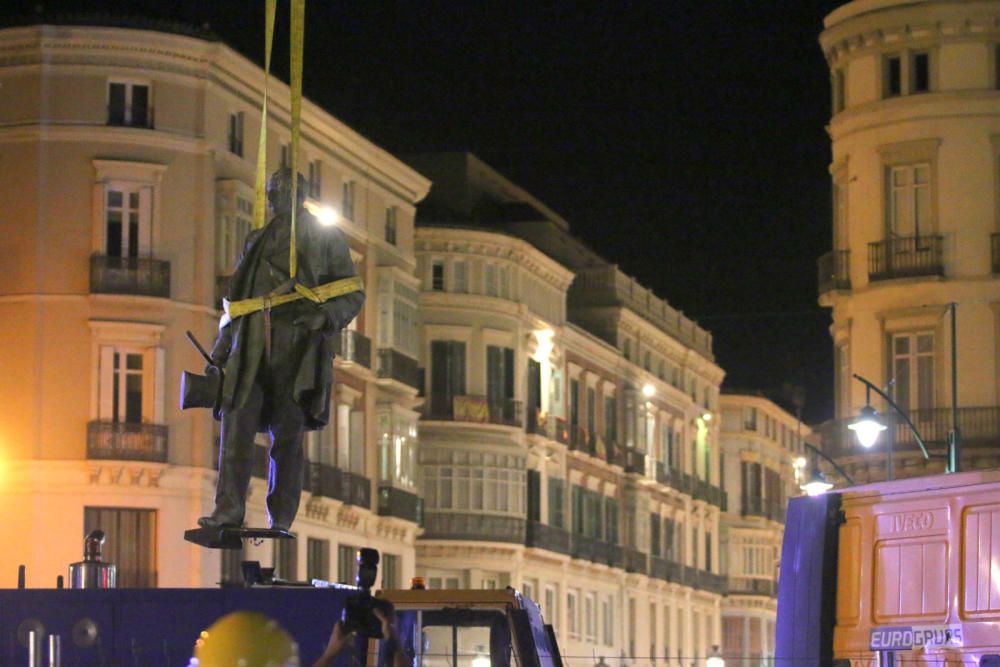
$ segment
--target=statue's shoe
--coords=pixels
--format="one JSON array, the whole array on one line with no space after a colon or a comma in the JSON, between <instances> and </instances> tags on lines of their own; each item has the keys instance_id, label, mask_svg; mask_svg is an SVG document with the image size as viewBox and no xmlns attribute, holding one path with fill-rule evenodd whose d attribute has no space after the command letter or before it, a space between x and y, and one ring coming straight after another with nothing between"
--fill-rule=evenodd
<instances>
[{"instance_id":1,"label":"statue's shoe","mask_svg":"<svg viewBox=\"0 0 1000 667\"><path fill-rule=\"evenodd\" d=\"M242 522L230 520L212 515L201 517L197 520L199 526L207 528L239 528Z\"/></svg>"}]
</instances>

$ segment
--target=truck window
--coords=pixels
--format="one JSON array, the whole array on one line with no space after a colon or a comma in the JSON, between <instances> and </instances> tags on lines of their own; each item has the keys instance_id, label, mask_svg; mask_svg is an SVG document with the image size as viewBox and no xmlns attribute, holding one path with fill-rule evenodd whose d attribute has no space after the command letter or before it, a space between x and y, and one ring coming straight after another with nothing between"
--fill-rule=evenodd
<instances>
[{"instance_id":1,"label":"truck window","mask_svg":"<svg viewBox=\"0 0 1000 667\"><path fill-rule=\"evenodd\" d=\"M513 654L508 620L504 612L489 610L448 609L431 611L407 611L398 614L398 624L403 648L411 656L416 667L517 667L516 657L512 662Z\"/></svg>"}]
</instances>

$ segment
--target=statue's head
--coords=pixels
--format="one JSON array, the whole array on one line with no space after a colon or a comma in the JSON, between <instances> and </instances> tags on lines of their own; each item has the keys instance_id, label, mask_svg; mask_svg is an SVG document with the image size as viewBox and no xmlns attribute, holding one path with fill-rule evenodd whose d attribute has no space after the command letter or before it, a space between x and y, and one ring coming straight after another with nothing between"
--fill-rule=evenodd
<instances>
[{"instance_id":1,"label":"statue's head","mask_svg":"<svg viewBox=\"0 0 1000 667\"><path fill-rule=\"evenodd\" d=\"M268 200L272 208L276 213L287 212L291 210L292 172L289 167L282 167L273 173L267 184L267 192ZM302 206L306 198L307 192L307 185L302 173L298 174L297 195L298 205Z\"/></svg>"}]
</instances>

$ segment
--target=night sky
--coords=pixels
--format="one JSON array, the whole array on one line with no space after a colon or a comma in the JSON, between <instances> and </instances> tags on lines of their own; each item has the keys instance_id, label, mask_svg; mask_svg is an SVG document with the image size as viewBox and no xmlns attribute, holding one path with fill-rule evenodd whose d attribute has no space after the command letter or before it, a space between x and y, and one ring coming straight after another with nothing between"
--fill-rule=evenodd
<instances>
[{"instance_id":1,"label":"night sky","mask_svg":"<svg viewBox=\"0 0 1000 667\"><path fill-rule=\"evenodd\" d=\"M370 139L394 153L447 149L472 151L568 219L575 234L714 333L717 360L728 374L724 387L760 390L781 401L786 382L805 387L805 419L815 422L832 414L832 362L828 311L816 305L816 258L830 249L829 141L824 128L829 116L828 72L817 42L823 19L842 0L614 2L377 2L310 0L307 4L305 94ZM235 48L261 62L264 1L176 0L91 1L89 8L117 13L173 18L212 29ZM14 0L4 12L79 11L80 2ZM287 69L287 3L280 2L275 58L279 74Z\"/></svg>"}]
</instances>

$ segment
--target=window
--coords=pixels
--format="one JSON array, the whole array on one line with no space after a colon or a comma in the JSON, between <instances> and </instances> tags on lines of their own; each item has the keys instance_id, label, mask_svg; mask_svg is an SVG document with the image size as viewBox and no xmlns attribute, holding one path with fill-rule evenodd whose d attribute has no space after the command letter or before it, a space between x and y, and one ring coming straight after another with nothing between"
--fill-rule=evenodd
<instances>
[{"instance_id":1,"label":"window","mask_svg":"<svg viewBox=\"0 0 1000 667\"><path fill-rule=\"evenodd\" d=\"M424 481L424 506L427 511L452 511L524 517L527 485L524 457L498 453L453 451L436 451L423 454L421 470Z\"/></svg>"},{"instance_id":2,"label":"window","mask_svg":"<svg viewBox=\"0 0 1000 667\"><path fill-rule=\"evenodd\" d=\"M510 268L506 266L501 266L499 269L499 296L502 298L512 298L510 272Z\"/></svg>"},{"instance_id":3,"label":"window","mask_svg":"<svg viewBox=\"0 0 1000 667\"><path fill-rule=\"evenodd\" d=\"M329 580L330 540L311 538L307 538L307 580L311 581L315 579L324 581Z\"/></svg>"},{"instance_id":4,"label":"window","mask_svg":"<svg viewBox=\"0 0 1000 667\"><path fill-rule=\"evenodd\" d=\"M352 410L352 405L345 403L337 403L336 408L336 464L338 468L358 474L364 475L364 442L365 418L363 410Z\"/></svg>"},{"instance_id":5,"label":"window","mask_svg":"<svg viewBox=\"0 0 1000 667\"><path fill-rule=\"evenodd\" d=\"M244 112L236 112L230 114L229 118L228 139L228 146L230 152L240 157L243 157L244 134Z\"/></svg>"},{"instance_id":6,"label":"window","mask_svg":"<svg viewBox=\"0 0 1000 667\"><path fill-rule=\"evenodd\" d=\"M468 291L467 266L465 260L457 260L452 264L453 274L453 291L457 293L467 293Z\"/></svg>"},{"instance_id":7,"label":"window","mask_svg":"<svg viewBox=\"0 0 1000 667\"><path fill-rule=\"evenodd\" d=\"M651 355L650 351L646 351L644 354L643 368L647 371L651 371L651 366L652 364L651 359Z\"/></svg>"},{"instance_id":8,"label":"window","mask_svg":"<svg viewBox=\"0 0 1000 667\"><path fill-rule=\"evenodd\" d=\"M604 497L604 516L605 520L604 531L604 539L611 544L618 544L619 540L618 529L618 520L619 514L618 501L610 497Z\"/></svg>"},{"instance_id":9,"label":"window","mask_svg":"<svg viewBox=\"0 0 1000 667\"><path fill-rule=\"evenodd\" d=\"M381 559L381 581L380 588L384 589L393 590L401 588L401 579L400 556L392 554L382 554Z\"/></svg>"},{"instance_id":10,"label":"window","mask_svg":"<svg viewBox=\"0 0 1000 667\"><path fill-rule=\"evenodd\" d=\"M584 617L585 621L584 625L585 639L592 642L596 641L597 635L597 620L596 597L594 593L587 593L584 599Z\"/></svg>"},{"instance_id":11,"label":"window","mask_svg":"<svg viewBox=\"0 0 1000 667\"><path fill-rule=\"evenodd\" d=\"M658 558L661 554L662 543L661 536L661 519L659 515L654 513L650 513L650 533L651 555Z\"/></svg>"},{"instance_id":12,"label":"window","mask_svg":"<svg viewBox=\"0 0 1000 667\"><path fill-rule=\"evenodd\" d=\"M109 82L108 89L108 125L148 128L152 128L152 114L150 88L149 84L144 84L129 82Z\"/></svg>"},{"instance_id":13,"label":"window","mask_svg":"<svg viewBox=\"0 0 1000 667\"><path fill-rule=\"evenodd\" d=\"M495 423L513 423L518 416L515 412L514 397L514 349L489 345L487 349L487 401L491 419Z\"/></svg>"},{"instance_id":14,"label":"window","mask_svg":"<svg viewBox=\"0 0 1000 667\"><path fill-rule=\"evenodd\" d=\"M558 595L555 587L551 585L545 586L543 615L545 615L547 622L555 627L559 627L558 624L559 620L558 613Z\"/></svg>"},{"instance_id":15,"label":"window","mask_svg":"<svg viewBox=\"0 0 1000 667\"><path fill-rule=\"evenodd\" d=\"M613 646L614 642L614 603L612 597L607 597L601 601L602 613L602 641L605 646Z\"/></svg>"},{"instance_id":16,"label":"window","mask_svg":"<svg viewBox=\"0 0 1000 667\"><path fill-rule=\"evenodd\" d=\"M565 524L565 518L564 501L565 489L564 480L557 478L549 477L548 482L548 525L557 528L564 528Z\"/></svg>"},{"instance_id":17,"label":"window","mask_svg":"<svg viewBox=\"0 0 1000 667\"><path fill-rule=\"evenodd\" d=\"M151 588L157 586L156 549L157 518L156 510L101 507L84 507L84 536L95 530L103 530L106 536L102 558L107 562L115 563L117 567L117 586L121 588Z\"/></svg>"},{"instance_id":18,"label":"window","mask_svg":"<svg viewBox=\"0 0 1000 667\"><path fill-rule=\"evenodd\" d=\"M444 262L440 260L435 260L432 264L432 272L431 289L434 291L444 291L445 286L444 275Z\"/></svg>"},{"instance_id":19,"label":"window","mask_svg":"<svg viewBox=\"0 0 1000 667\"><path fill-rule=\"evenodd\" d=\"M394 411L391 406L379 404L378 412L379 483L414 491L416 484L416 463L417 421L416 416L407 412Z\"/></svg>"},{"instance_id":20,"label":"window","mask_svg":"<svg viewBox=\"0 0 1000 667\"><path fill-rule=\"evenodd\" d=\"M934 407L934 340L933 333L916 333L894 334L891 339L892 353L892 376L895 381L895 402L905 410L926 410Z\"/></svg>"},{"instance_id":21,"label":"window","mask_svg":"<svg viewBox=\"0 0 1000 667\"><path fill-rule=\"evenodd\" d=\"M343 218L353 221L355 218L355 182L348 180L343 182L342 193L342 214Z\"/></svg>"},{"instance_id":22,"label":"window","mask_svg":"<svg viewBox=\"0 0 1000 667\"><path fill-rule=\"evenodd\" d=\"M596 434L596 390L592 387L588 387L586 393L586 418L587 416L586 426L588 434L592 437Z\"/></svg>"},{"instance_id":23,"label":"window","mask_svg":"<svg viewBox=\"0 0 1000 667\"><path fill-rule=\"evenodd\" d=\"M608 447L617 442L617 405L615 397L605 397L604 402L604 435L606 444Z\"/></svg>"},{"instance_id":24,"label":"window","mask_svg":"<svg viewBox=\"0 0 1000 667\"><path fill-rule=\"evenodd\" d=\"M845 73L843 68L834 69L832 83L832 113L836 114L844 110L846 105L845 90Z\"/></svg>"},{"instance_id":25,"label":"window","mask_svg":"<svg viewBox=\"0 0 1000 667\"><path fill-rule=\"evenodd\" d=\"M888 167L889 185L889 231L894 235L900 237L917 237L928 234L931 228L930 215L931 194L930 189L930 163L919 163L917 164Z\"/></svg>"},{"instance_id":26,"label":"window","mask_svg":"<svg viewBox=\"0 0 1000 667\"><path fill-rule=\"evenodd\" d=\"M566 607L567 615L567 625L568 633L571 638L579 638L580 632L577 603L578 601L578 594L574 591L567 591L567 603Z\"/></svg>"},{"instance_id":27,"label":"window","mask_svg":"<svg viewBox=\"0 0 1000 667\"><path fill-rule=\"evenodd\" d=\"M839 417L844 418L852 415L853 411L851 407L851 379L849 349L849 343L843 342L835 346L836 380L836 413Z\"/></svg>"},{"instance_id":28,"label":"window","mask_svg":"<svg viewBox=\"0 0 1000 667\"><path fill-rule=\"evenodd\" d=\"M883 64L884 89L883 94L884 97L892 97L902 95L902 73L901 69L902 63L901 57L897 54L884 57Z\"/></svg>"},{"instance_id":29,"label":"window","mask_svg":"<svg viewBox=\"0 0 1000 667\"><path fill-rule=\"evenodd\" d=\"M321 164L317 159L308 163L308 172L307 191L308 197L319 200L321 196Z\"/></svg>"},{"instance_id":30,"label":"window","mask_svg":"<svg viewBox=\"0 0 1000 667\"><path fill-rule=\"evenodd\" d=\"M216 182L216 208L217 222L216 267L218 275L229 275L234 271L237 260L244 250L246 238L253 227L254 192L252 188L235 179L224 179Z\"/></svg>"},{"instance_id":31,"label":"window","mask_svg":"<svg viewBox=\"0 0 1000 667\"><path fill-rule=\"evenodd\" d=\"M534 601L534 585L528 581L524 581L522 584L522 592L523 596Z\"/></svg>"},{"instance_id":32,"label":"window","mask_svg":"<svg viewBox=\"0 0 1000 667\"><path fill-rule=\"evenodd\" d=\"M358 548L351 545L339 544L337 551L337 582L352 585L356 584L357 570L357 556ZM293 542L293 540L276 540L275 543L282 542Z\"/></svg>"},{"instance_id":33,"label":"window","mask_svg":"<svg viewBox=\"0 0 1000 667\"><path fill-rule=\"evenodd\" d=\"M432 415L450 418L453 416L454 397L465 395L465 376L466 346L464 342L458 341L431 341L431 409Z\"/></svg>"},{"instance_id":34,"label":"window","mask_svg":"<svg viewBox=\"0 0 1000 667\"><path fill-rule=\"evenodd\" d=\"M929 54L925 52L911 54L910 93L917 93L928 92L930 89L930 75Z\"/></svg>"},{"instance_id":35,"label":"window","mask_svg":"<svg viewBox=\"0 0 1000 667\"><path fill-rule=\"evenodd\" d=\"M274 539L273 553L274 573L276 577L288 581L296 581L298 578L297 564L298 566L297 543L298 540L294 539Z\"/></svg>"},{"instance_id":36,"label":"window","mask_svg":"<svg viewBox=\"0 0 1000 667\"><path fill-rule=\"evenodd\" d=\"M491 264L486 264L484 268L484 290L486 295L491 296L498 296L498 289L496 271L495 265Z\"/></svg>"},{"instance_id":37,"label":"window","mask_svg":"<svg viewBox=\"0 0 1000 667\"><path fill-rule=\"evenodd\" d=\"M290 144L282 144L280 147L280 165L282 168L286 168L290 167L291 160L290 151Z\"/></svg>"},{"instance_id":38,"label":"window","mask_svg":"<svg viewBox=\"0 0 1000 667\"><path fill-rule=\"evenodd\" d=\"M704 536L705 552L705 565L704 569L707 571L712 571L712 537L710 533L706 532Z\"/></svg>"},{"instance_id":39,"label":"window","mask_svg":"<svg viewBox=\"0 0 1000 667\"><path fill-rule=\"evenodd\" d=\"M626 360L631 360L631 352L632 348L630 339L625 339L623 343L623 355Z\"/></svg>"},{"instance_id":40,"label":"window","mask_svg":"<svg viewBox=\"0 0 1000 667\"><path fill-rule=\"evenodd\" d=\"M751 431L757 431L757 408L744 408L744 430Z\"/></svg>"},{"instance_id":41,"label":"window","mask_svg":"<svg viewBox=\"0 0 1000 667\"><path fill-rule=\"evenodd\" d=\"M394 206L385 208L385 213L384 236L386 242L392 245L397 245L397 226L398 208Z\"/></svg>"},{"instance_id":42,"label":"window","mask_svg":"<svg viewBox=\"0 0 1000 667\"><path fill-rule=\"evenodd\" d=\"M152 187L132 183L112 182L105 186L105 253L108 257L125 258L149 257L151 250Z\"/></svg>"},{"instance_id":43,"label":"window","mask_svg":"<svg viewBox=\"0 0 1000 667\"><path fill-rule=\"evenodd\" d=\"M994 89L1000 89L1000 45L994 45Z\"/></svg>"}]
</instances>

